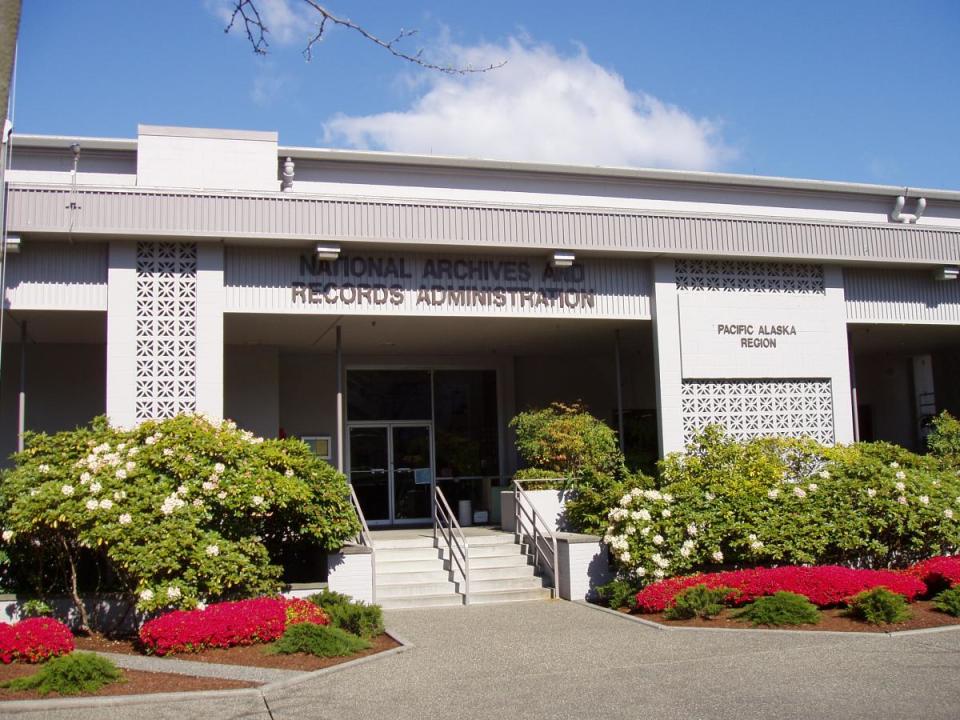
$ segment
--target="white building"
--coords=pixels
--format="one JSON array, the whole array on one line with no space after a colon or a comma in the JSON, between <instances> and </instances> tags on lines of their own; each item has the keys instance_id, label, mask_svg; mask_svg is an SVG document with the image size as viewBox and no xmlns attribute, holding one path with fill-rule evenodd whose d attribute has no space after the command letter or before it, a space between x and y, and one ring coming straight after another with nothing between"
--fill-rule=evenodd
<instances>
[{"instance_id":1,"label":"white building","mask_svg":"<svg viewBox=\"0 0 960 720\"><path fill-rule=\"evenodd\" d=\"M674 449L706 422L721 422L735 436L807 434L827 443L879 438L918 448L926 418L944 408L960 414L960 281L960 192L702 173L545 165L278 146L276 133L140 126L137 140L13 135L7 193L0 444L4 457L16 448L21 389L26 430L61 431L104 413L123 426L189 409L229 417L258 434L307 436L351 477L371 524L414 522L428 517L430 484L440 482L451 501L469 496L476 509L494 510L490 491L516 468L507 422L520 409L576 399L622 432L628 455L649 460Z\"/></svg>"}]
</instances>

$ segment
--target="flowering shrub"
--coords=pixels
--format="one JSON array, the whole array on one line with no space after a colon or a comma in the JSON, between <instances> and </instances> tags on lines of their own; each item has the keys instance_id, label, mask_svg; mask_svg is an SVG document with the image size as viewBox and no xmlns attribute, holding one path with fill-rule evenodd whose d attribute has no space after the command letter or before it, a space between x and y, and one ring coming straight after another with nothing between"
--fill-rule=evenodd
<instances>
[{"instance_id":1,"label":"flowering shrub","mask_svg":"<svg viewBox=\"0 0 960 720\"><path fill-rule=\"evenodd\" d=\"M171 653L198 652L206 648L221 648L270 642L280 637L288 626L304 623L325 625L329 622L322 610L305 600L287 600L281 597L268 597L214 604L202 609L188 611L176 610L144 623L139 634L142 645L149 652L161 656Z\"/></svg>"},{"instance_id":2,"label":"flowering shrub","mask_svg":"<svg viewBox=\"0 0 960 720\"><path fill-rule=\"evenodd\" d=\"M81 556L94 556L118 581L142 612L168 607L191 608L212 599L261 595L278 591L280 568L270 562L283 546L305 540L335 548L359 529L345 479L298 440L262 440L226 421L215 421L200 415L183 415L160 422L146 422L131 430L112 429L101 417L88 427L52 435L29 433L24 451L15 456L16 468L6 474L0 490L0 521L4 529L2 536L14 565L25 573L30 567L65 568L66 576L59 579L61 588L72 588ZM82 618L86 618L78 598L74 597Z\"/></svg>"},{"instance_id":3,"label":"flowering shrub","mask_svg":"<svg viewBox=\"0 0 960 720\"><path fill-rule=\"evenodd\" d=\"M715 425L696 437L683 453L673 453L661 462L660 489L634 489L620 497L608 514L608 525L604 539L625 576L642 581L657 580L698 569L735 564L754 565L762 563L818 564L838 563L871 567L891 567L960 547L960 477L951 469L944 469L936 457L918 455L886 443L864 443L843 447L827 447L810 440L764 438L741 443L726 437Z\"/></svg>"},{"instance_id":4,"label":"flowering shrub","mask_svg":"<svg viewBox=\"0 0 960 720\"><path fill-rule=\"evenodd\" d=\"M938 556L919 562L907 569L910 574L918 578L932 590L944 587L952 587L960 583L960 556Z\"/></svg>"},{"instance_id":5,"label":"flowering shrub","mask_svg":"<svg viewBox=\"0 0 960 720\"><path fill-rule=\"evenodd\" d=\"M646 613L661 612L671 605L677 594L687 588L702 584L709 588L729 587L732 591L726 599L733 604L743 604L779 591L785 591L804 596L820 608L841 605L858 593L878 587L883 587L912 601L926 592L926 586L917 578L910 574L886 570L869 570L832 566L807 567L785 566L774 568L759 568L676 577L656 582L642 589L636 597L637 608Z\"/></svg>"},{"instance_id":6,"label":"flowering shrub","mask_svg":"<svg viewBox=\"0 0 960 720\"><path fill-rule=\"evenodd\" d=\"M25 619L13 625L0 622L0 661L6 664L16 661L30 663L39 663L53 657L73 652L74 646L73 636L68 627L59 621L45 617Z\"/></svg>"}]
</instances>

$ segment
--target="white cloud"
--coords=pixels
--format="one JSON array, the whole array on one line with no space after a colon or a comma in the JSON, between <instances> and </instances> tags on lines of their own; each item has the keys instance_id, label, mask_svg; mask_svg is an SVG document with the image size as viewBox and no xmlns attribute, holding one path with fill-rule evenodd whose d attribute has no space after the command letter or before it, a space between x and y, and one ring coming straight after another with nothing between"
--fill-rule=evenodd
<instances>
[{"instance_id":1,"label":"white cloud","mask_svg":"<svg viewBox=\"0 0 960 720\"><path fill-rule=\"evenodd\" d=\"M324 124L324 142L343 146L424 154L446 154L488 158L599 165L713 170L734 154L721 140L716 122L696 117L649 94L627 88L620 75L593 62L583 48L571 56L562 56L551 47L512 39L504 46L449 47L451 64L477 67L507 59L507 65L489 72L456 76L427 73L419 95L407 110L363 116L336 115Z\"/></svg>"}]
</instances>

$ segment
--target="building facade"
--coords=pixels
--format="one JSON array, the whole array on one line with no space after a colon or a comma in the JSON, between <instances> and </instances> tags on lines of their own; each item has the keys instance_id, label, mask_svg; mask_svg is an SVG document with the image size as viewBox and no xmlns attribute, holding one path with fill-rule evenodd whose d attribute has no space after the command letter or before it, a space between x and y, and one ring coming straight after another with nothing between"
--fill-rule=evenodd
<instances>
[{"instance_id":1,"label":"building facade","mask_svg":"<svg viewBox=\"0 0 960 720\"><path fill-rule=\"evenodd\" d=\"M279 146L276 133L140 126L137 140L13 135L6 184L3 351L0 357L0 444L4 457L16 449L20 430L61 431L103 414L121 426L192 410L232 419L261 436L301 436L350 476L371 524L418 522L429 516L430 488L440 482L451 499L470 499L475 510L496 514L495 490L516 468L508 421L516 412L555 401L580 402L619 431L626 453L639 465L678 448L706 423L721 423L733 436L808 435L828 444L875 438L920 448L930 416L944 409L960 414L960 280L960 192L714 174L542 165Z\"/></svg>"}]
</instances>

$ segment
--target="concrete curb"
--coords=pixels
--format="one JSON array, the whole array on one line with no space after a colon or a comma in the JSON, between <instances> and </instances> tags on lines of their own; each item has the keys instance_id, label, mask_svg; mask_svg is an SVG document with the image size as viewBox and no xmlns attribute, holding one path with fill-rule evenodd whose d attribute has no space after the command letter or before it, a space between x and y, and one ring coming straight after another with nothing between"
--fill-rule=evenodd
<instances>
[{"instance_id":1,"label":"concrete curb","mask_svg":"<svg viewBox=\"0 0 960 720\"><path fill-rule=\"evenodd\" d=\"M31 712L52 712L86 708L104 708L128 705L137 705L205 700L249 698L254 701L259 700L269 714L266 693L281 690L310 680L413 649L414 645L388 628L384 633L401 645L395 648L315 671L303 672L298 676L266 683L258 687L224 690L193 691L100 697L23 700L0 702L0 715L17 714ZM212 663L190 663L218 667L225 666ZM101 653L110 657L114 654Z\"/></svg>"},{"instance_id":2,"label":"concrete curb","mask_svg":"<svg viewBox=\"0 0 960 720\"><path fill-rule=\"evenodd\" d=\"M119 667L130 670L149 672L159 672L200 677L242 681L262 684L281 681L303 675L304 671L214 663L187 660L180 658L165 658L96 651L96 654L109 659Z\"/></svg>"},{"instance_id":3,"label":"concrete curb","mask_svg":"<svg viewBox=\"0 0 960 720\"><path fill-rule=\"evenodd\" d=\"M765 628L708 628L677 626L669 626L593 604L583 600L578 600L573 602L591 609L613 615L622 619L661 631L674 632L735 633L760 634L786 634L842 637L846 636L861 637L883 637L894 639L899 637L956 631L960 631L960 624L910 630L877 632L816 630L800 630Z\"/></svg>"}]
</instances>

